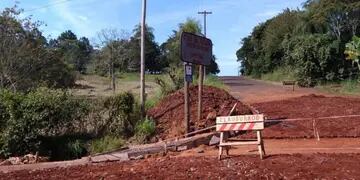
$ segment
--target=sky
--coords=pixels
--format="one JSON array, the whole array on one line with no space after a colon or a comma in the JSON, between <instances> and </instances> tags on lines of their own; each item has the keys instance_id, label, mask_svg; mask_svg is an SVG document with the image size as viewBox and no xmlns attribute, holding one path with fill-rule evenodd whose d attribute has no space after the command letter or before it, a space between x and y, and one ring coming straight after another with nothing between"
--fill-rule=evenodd
<instances>
[{"instance_id":1,"label":"sky","mask_svg":"<svg viewBox=\"0 0 360 180\"><path fill-rule=\"evenodd\" d=\"M214 45L213 52L216 56L220 69L220 76L225 76L238 75L239 64L236 60L236 52L241 46L241 39L249 35L254 27L260 23L275 16L283 10L287 8L294 9L301 8L302 3L306 0L147 0L147 17L146 21L148 25L154 28L155 40L160 44L166 41L173 31L177 29L179 23L186 21L187 18L193 18L198 20L203 25L203 17L196 12L205 10L212 11L213 14L207 16L207 37L211 39ZM96 39L96 33L105 28L114 28L131 32L140 21L141 15L141 0L30 0L17 0L18 6L25 10L21 17L26 17L31 15L34 20L42 21L44 24L41 29L46 37L51 38L55 38L62 32L66 30L71 30L79 37L85 36L92 40ZM0 10L6 7L11 7L15 4L15 0L0 0Z\"/></svg>"}]
</instances>

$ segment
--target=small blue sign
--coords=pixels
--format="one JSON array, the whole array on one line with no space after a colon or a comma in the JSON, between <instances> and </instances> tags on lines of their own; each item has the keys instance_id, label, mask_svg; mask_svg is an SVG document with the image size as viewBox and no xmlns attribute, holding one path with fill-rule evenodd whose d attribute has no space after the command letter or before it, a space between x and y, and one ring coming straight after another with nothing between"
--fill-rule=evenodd
<instances>
[{"instance_id":1,"label":"small blue sign","mask_svg":"<svg viewBox=\"0 0 360 180\"><path fill-rule=\"evenodd\" d=\"M192 75L193 77L192 66L191 64L187 64L186 62L185 67L185 81L188 82L192 83L193 78Z\"/></svg>"}]
</instances>

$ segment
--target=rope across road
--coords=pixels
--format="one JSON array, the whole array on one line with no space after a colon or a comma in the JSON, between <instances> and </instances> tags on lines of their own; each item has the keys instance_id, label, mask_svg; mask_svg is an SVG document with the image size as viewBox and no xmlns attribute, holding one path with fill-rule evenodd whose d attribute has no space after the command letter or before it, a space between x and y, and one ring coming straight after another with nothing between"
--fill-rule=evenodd
<instances>
[{"instance_id":1,"label":"rope across road","mask_svg":"<svg viewBox=\"0 0 360 180\"><path fill-rule=\"evenodd\" d=\"M273 119L265 118L264 122L266 123L273 122L285 122L304 121L309 121L330 119L334 119L351 118L355 118L359 117L360 119L360 115L345 115L341 116L333 116L321 117L303 118L290 118L286 119L276 118ZM208 131L215 129L217 129L216 128L215 124L214 126L210 126L205 128L194 131L183 135L167 139L166 139L162 141L167 141L171 140L180 139L180 138L189 136L201 133L201 132Z\"/></svg>"},{"instance_id":2,"label":"rope across road","mask_svg":"<svg viewBox=\"0 0 360 180\"><path fill-rule=\"evenodd\" d=\"M319 117L303 118L297 118L285 119L277 118L271 119L267 118L266 117L265 122L285 122L298 121L315 120L333 119L352 118L360 117L360 115L344 115L342 116L335 116Z\"/></svg>"}]
</instances>

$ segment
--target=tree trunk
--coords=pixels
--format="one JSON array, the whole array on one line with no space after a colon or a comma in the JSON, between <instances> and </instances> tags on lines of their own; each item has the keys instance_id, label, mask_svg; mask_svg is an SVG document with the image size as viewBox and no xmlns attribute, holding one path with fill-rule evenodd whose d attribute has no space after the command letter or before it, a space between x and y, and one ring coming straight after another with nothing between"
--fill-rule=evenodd
<instances>
[{"instance_id":1,"label":"tree trunk","mask_svg":"<svg viewBox=\"0 0 360 180\"><path fill-rule=\"evenodd\" d=\"M111 65L111 71L112 77L111 75L112 79L112 87L113 93L115 93L116 87L115 79L114 68L114 62L112 62Z\"/></svg>"}]
</instances>

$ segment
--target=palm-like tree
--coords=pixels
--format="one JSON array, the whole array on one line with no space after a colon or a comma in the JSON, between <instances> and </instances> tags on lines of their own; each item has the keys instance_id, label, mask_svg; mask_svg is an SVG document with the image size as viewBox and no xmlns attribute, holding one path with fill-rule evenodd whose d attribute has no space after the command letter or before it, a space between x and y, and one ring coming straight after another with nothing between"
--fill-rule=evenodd
<instances>
[{"instance_id":1,"label":"palm-like tree","mask_svg":"<svg viewBox=\"0 0 360 180\"><path fill-rule=\"evenodd\" d=\"M353 63L357 63L360 71L360 41L360 37L354 36L352 40L350 42L346 44L346 48L345 53L347 55L346 59L353 61Z\"/></svg>"}]
</instances>

